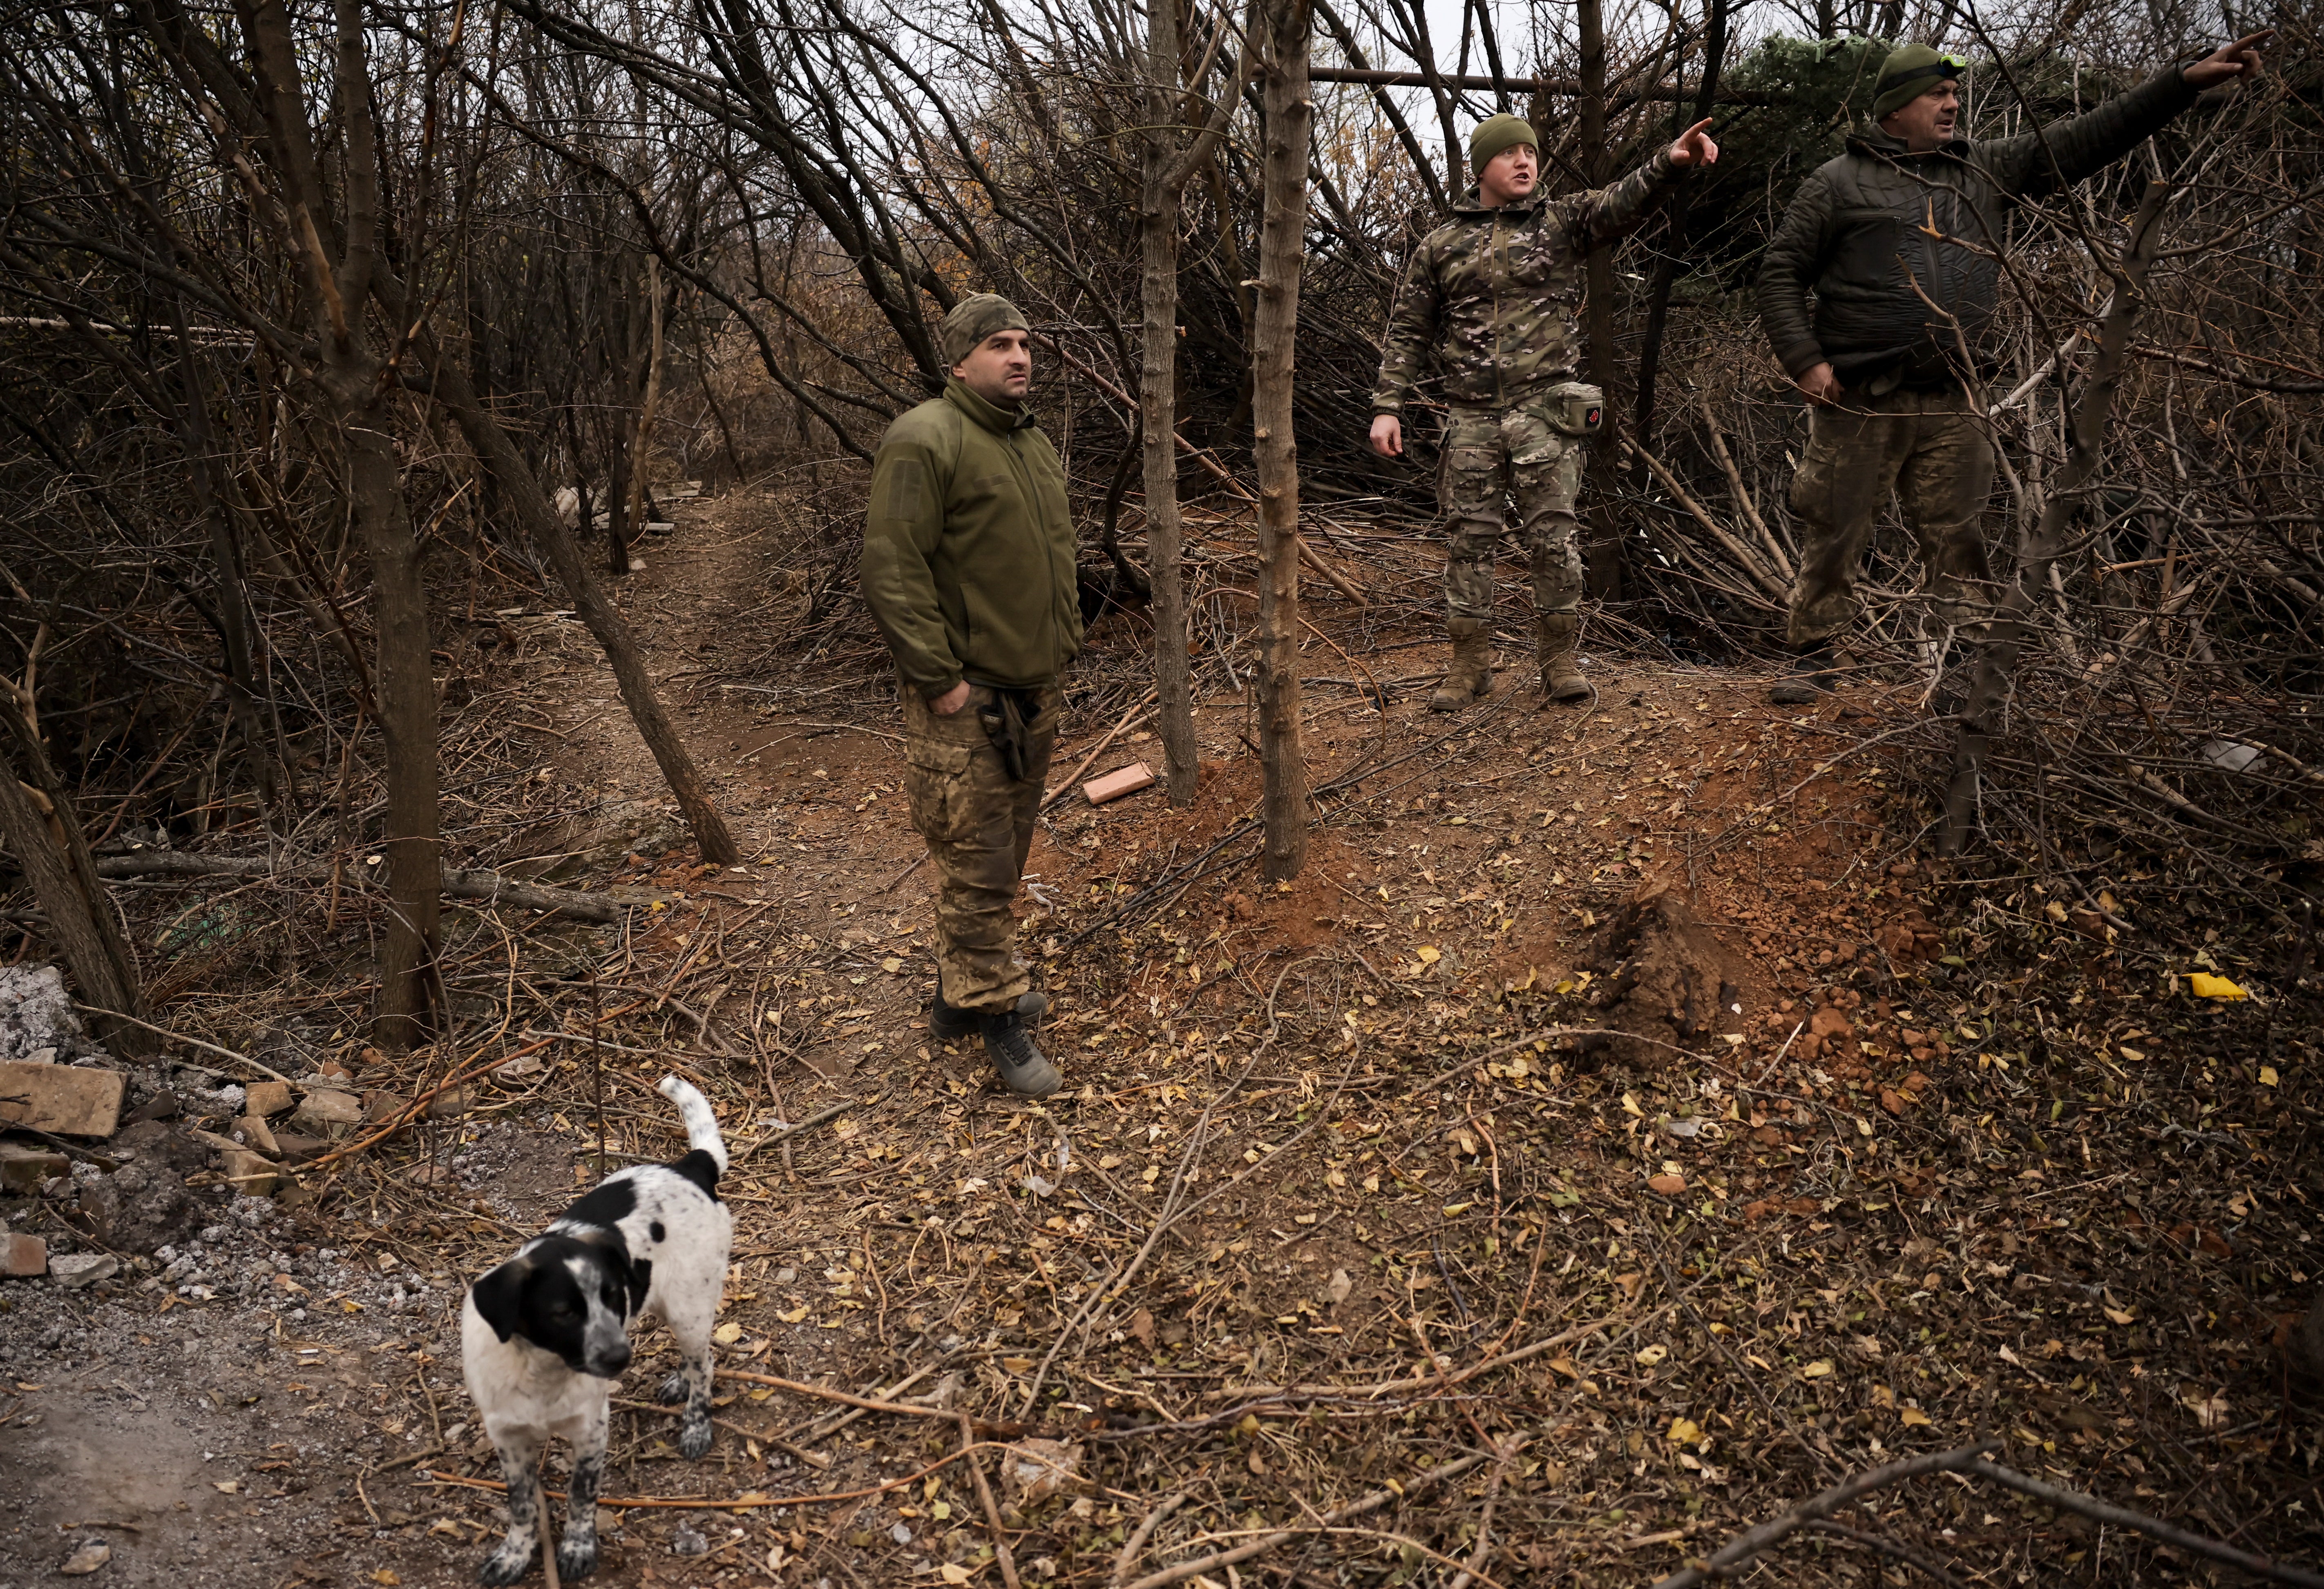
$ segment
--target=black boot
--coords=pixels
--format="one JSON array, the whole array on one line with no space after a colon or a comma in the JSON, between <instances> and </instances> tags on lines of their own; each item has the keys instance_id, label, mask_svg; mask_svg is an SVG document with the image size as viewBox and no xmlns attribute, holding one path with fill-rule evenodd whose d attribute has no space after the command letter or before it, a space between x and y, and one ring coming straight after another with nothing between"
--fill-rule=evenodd
<instances>
[{"instance_id":1,"label":"black boot","mask_svg":"<svg viewBox=\"0 0 2324 1589\"><path fill-rule=\"evenodd\" d=\"M1056 1091L1062 1083L1062 1074L1037 1046L1031 1033L1018 1012L1014 1011L982 1015L980 1020L986 1050L1009 1090L1027 1098L1042 1098Z\"/></svg>"},{"instance_id":2,"label":"black boot","mask_svg":"<svg viewBox=\"0 0 2324 1589\"><path fill-rule=\"evenodd\" d=\"M980 1031L981 1012L948 1006L938 985L927 1025L931 1035L941 1042L956 1042L975 1034ZM1047 1014L1047 1001L1044 993L1034 989L1021 997L1015 1006L1019 1018L1028 1024L1036 1024Z\"/></svg>"},{"instance_id":3,"label":"black boot","mask_svg":"<svg viewBox=\"0 0 2324 1589\"><path fill-rule=\"evenodd\" d=\"M1818 643L1796 653L1790 675L1770 688L1769 700L1775 704L1795 705L1814 703L1838 687L1837 659L1829 641Z\"/></svg>"}]
</instances>

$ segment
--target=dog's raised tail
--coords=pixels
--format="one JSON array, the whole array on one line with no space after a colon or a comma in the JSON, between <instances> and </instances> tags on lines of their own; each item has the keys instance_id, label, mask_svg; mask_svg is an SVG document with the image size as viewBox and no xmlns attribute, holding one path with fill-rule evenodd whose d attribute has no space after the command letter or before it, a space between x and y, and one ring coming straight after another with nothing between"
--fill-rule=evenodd
<instances>
[{"instance_id":1,"label":"dog's raised tail","mask_svg":"<svg viewBox=\"0 0 2324 1589\"><path fill-rule=\"evenodd\" d=\"M686 1126L691 1149L707 1154L722 1175L728 1166L728 1153L716 1118L707 1100L696 1087L676 1075L666 1075L659 1084L659 1090L677 1105Z\"/></svg>"}]
</instances>

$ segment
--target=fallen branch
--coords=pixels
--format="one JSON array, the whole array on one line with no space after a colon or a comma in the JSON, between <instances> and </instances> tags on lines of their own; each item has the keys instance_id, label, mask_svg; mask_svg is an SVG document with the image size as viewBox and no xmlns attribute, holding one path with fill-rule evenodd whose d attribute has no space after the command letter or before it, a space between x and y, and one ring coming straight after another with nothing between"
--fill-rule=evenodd
<instances>
[{"instance_id":1,"label":"fallen branch","mask_svg":"<svg viewBox=\"0 0 2324 1589\"><path fill-rule=\"evenodd\" d=\"M869 1410L956 1422L960 1415L942 1408L870 1399L826 1387L752 1372L718 1368L715 1372L717 1378L774 1388ZM1032 1430L1028 1424L978 1422L978 1430L1004 1439L1019 1439Z\"/></svg>"},{"instance_id":2,"label":"fallen branch","mask_svg":"<svg viewBox=\"0 0 2324 1589\"><path fill-rule=\"evenodd\" d=\"M1827 1528L1951 1583L1942 1571L1888 1542L1827 1524L1828 1517L1870 1493L1910 1478L1943 1472L1981 1478L2094 1520L2138 1532L2171 1547L2236 1567L2253 1575L2305 1589L2324 1589L2324 1575L2263 1557L2153 1518L2031 1476L1987 1460L1985 1455L2003 1443L1996 1437L1969 1447L1912 1457L1854 1475L1777 1518L1757 1525L1732 1539L1716 1554L1656 1583L1651 1589L1689 1589L1733 1574L1733 1570L1805 1527Z\"/></svg>"},{"instance_id":3,"label":"fallen branch","mask_svg":"<svg viewBox=\"0 0 2324 1589\"><path fill-rule=\"evenodd\" d=\"M1315 1522L1273 1530L1235 1548L1179 1563L1134 1581L1126 1589L1157 1589L1231 1566L1252 1558L1285 1542L1307 1534L1328 1531L1397 1501L1406 1499L1421 1489L1458 1476L1490 1459L1485 1455L1475 1455L1432 1468L1406 1484L1378 1490L1342 1508L1323 1515Z\"/></svg>"},{"instance_id":4,"label":"fallen branch","mask_svg":"<svg viewBox=\"0 0 2324 1589\"><path fill-rule=\"evenodd\" d=\"M1706 1560L1690 1563L1685 1568L1657 1582L1651 1589L1691 1589L1729 1574L1729 1570L1766 1550L1812 1521L1821 1520L1869 1493L1908 1479L1933 1473L1963 1471L2002 1443L1996 1437L1966 1447L1911 1457L1859 1474L1827 1490L1784 1514L1743 1532Z\"/></svg>"},{"instance_id":5,"label":"fallen branch","mask_svg":"<svg viewBox=\"0 0 2324 1589\"><path fill-rule=\"evenodd\" d=\"M278 1081L290 1082L291 1079L245 1055L203 1041L190 1038L137 1018L96 1006L75 1000L78 1007L135 1026L179 1043L235 1061ZM201 1067L189 1067L210 1074L218 1074Z\"/></svg>"},{"instance_id":6,"label":"fallen branch","mask_svg":"<svg viewBox=\"0 0 2324 1589\"><path fill-rule=\"evenodd\" d=\"M489 870L444 868L440 890L447 896L567 915L602 923L618 922L627 911L675 901L675 896L661 894L615 894L581 891L512 881ZM272 877L310 882L330 882L333 868L318 862L283 863L264 856L216 857L162 851L97 859L95 867L99 878L174 877ZM360 874L343 870L342 877Z\"/></svg>"},{"instance_id":7,"label":"fallen branch","mask_svg":"<svg viewBox=\"0 0 2324 1589\"><path fill-rule=\"evenodd\" d=\"M877 1485L846 1492L779 1496L752 1493L733 1497L600 1497L597 1505L613 1509L742 1510L830 1504L869 1498L909 1486L983 1448L1001 1443L988 1441L951 1454L910 1474ZM423 1468L415 1476L424 1484L434 1484L505 1493L506 1483L466 1477ZM544 1490L549 1499L567 1500L565 1492Z\"/></svg>"},{"instance_id":8,"label":"fallen branch","mask_svg":"<svg viewBox=\"0 0 2324 1589\"><path fill-rule=\"evenodd\" d=\"M2149 1515L2113 1505L2080 1493L2039 1480L1989 1461L1977 1459L1960 1470L2095 1520L2142 1533L2173 1548L2231 1566L2254 1575L2306 1589L2324 1589L2324 1575L2280 1563L2181 1529Z\"/></svg>"},{"instance_id":9,"label":"fallen branch","mask_svg":"<svg viewBox=\"0 0 2324 1589\"><path fill-rule=\"evenodd\" d=\"M994 1553L1007 1589L1021 1589L1021 1583L999 1510L981 1463L972 1455L977 1447L972 1418L966 1412L955 1414L963 1439L963 1456L969 1469L974 1489L990 1529Z\"/></svg>"}]
</instances>

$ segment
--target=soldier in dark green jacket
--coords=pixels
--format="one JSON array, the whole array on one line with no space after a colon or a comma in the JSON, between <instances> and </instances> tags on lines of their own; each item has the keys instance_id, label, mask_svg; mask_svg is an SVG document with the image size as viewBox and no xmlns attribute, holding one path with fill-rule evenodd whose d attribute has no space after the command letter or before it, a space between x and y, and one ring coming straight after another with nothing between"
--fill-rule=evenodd
<instances>
[{"instance_id":1,"label":"soldier in dark green jacket","mask_svg":"<svg viewBox=\"0 0 2324 1589\"><path fill-rule=\"evenodd\" d=\"M962 300L941 324L941 345L953 368L944 393L897 418L875 455L861 572L862 589L902 675L910 815L936 866L938 986L929 1025L942 1042L979 1035L1010 1089L1035 1098L1056 1091L1062 1076L1038 1048L1028 1026L1047 1007L1015 951L1014 902L1033 833L1058 718L1057 675L1081 648L1074 536L1059 457L1025 404L1032 372L1025 317L1009 300L988 293Z\"/></svg>"},{"instance_id":2,"label":"soldier in dark green jacket","mask_svg":"<svg viewBox=\"0 0 2324 1589\"><path fill-rule=\"evenodd\" d=\"M1506 114L1482 121L1471 135L1471 163L1478 182L1450 222L1430 233L1416 249L1393 302L1373 403L1372 446L1384 456L1402 455L1404 409L1432 363L1440 370L1448 414L1439 491L1451 540L1444 585L1453 665L1429 705L1454 711L1489 693L1494 570L1509 498L1516 498L1521 536L1531 555L1537 654L1545 693L1561 701L1590 694L1575 655L1582 574L1573 511L1584 442L1602 423L1603 393L1577 381L1585 256L1637 226L1689 169L1717 160L1704 121L1615 187L1551 200L1538 194L1538 139L1528 123Z\"/></svg>"},{"instance_id":3,"label":"soldier in dark green jacket","mask_svg":"<svg viewBox=\"0 0 2324 1589\"><path fill-rule=\"evenodd\" d=\"M1808 703L1836 683L1831 642L1855 616L1853 581L1879 511L1894 491L1919 545L1932 639L1973 617L1977 587L1990 579L1979 522L1995 469L1990 436L1969 394L1997 369L1989 329L1998 308L2001 263L2015 201L2055 192L2118 160L2189 106L2203 88L2257 71L2261 32L2161 76L2075 118L2007 139L1957 139L1961 60L1918 44L1892 51L1877 78L1872 124L1803 182L1765 259L1758 284L1759 314L1776 356L1812 406L1811 436L1790 495L1804 533L1786 626L1795 666L1770 693L1778 703Z\"/></svg>"}]
</instances>

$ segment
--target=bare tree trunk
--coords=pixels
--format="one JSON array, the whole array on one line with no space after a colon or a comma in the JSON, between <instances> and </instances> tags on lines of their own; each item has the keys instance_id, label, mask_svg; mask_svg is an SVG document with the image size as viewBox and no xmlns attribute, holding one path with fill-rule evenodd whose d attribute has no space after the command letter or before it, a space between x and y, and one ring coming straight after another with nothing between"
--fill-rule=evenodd
<instances>
[{"instance_id":1,"label":"bare tree trunk","mask_svg":"<svg viewBox=\"0 0 2324 1589\"><path fill-rule=\"evenodd\" d=\"M2003 595L1983 646L1961 714L1940 843L1941 854L1959 854L1974 820L1980 772L2008 679L2031 631L2030 617L2048 584L2051 569L2081 502L2080 491L2095 472L2135 324L2144 283L2161 236L2160 220L2173 188L2168 182L2149 182L2117 269L2110 270L2116 286L2100 326L2097 353L2087 383L2074 406L2065 461L2051 477L2039 519L2021 549L2017 576Z\"/></svg>"},{"instance_id":2,"label":"bare tree trunk","mask_svg":"<svg viewBox=\"0 0 2324 1589\"><path fill-rule=\"evenodd\" d=\"M1183 562L1183 527L1177 497L1175 393L1178 195L1164 191L1164 168L1169 152L1149 136L1142 162L1140 243L1142 326L1141 387L1143 476L1157 698L1157 730L1164 750L1167 797L1172 806L1187 806L1196 794L1199 751L1193 727L1187 615ZM1148 0L1154 34L1176 31L1170 22L1176 0ZM1175 42L1167 57L1157 46L1149 56L1175 63ZM1167 96L1149 94L1148 120L1157 119L1151 106Z\"/></svg>"},{"instance_id":3,"label":"bare tree trunk","mask_svg":"<svg viewBox=\"0 0 2324 1589\"><path fill-rule=\"evenodd\" d=\"M318 350L317 381L344 448L349 503L372 569L377 649L375 691L387 754L388 807L385 839L391 914L383 943L374 1037L384 1049L401 1050L420 1040L431 1006L439 934L441 875L436 693L420 551L401 490L390 426L388 364L366 335L365 312L385 271L377 145L360 0L336 0L332 94L343 175L337 192L324 180L304 90L300 53L283 0L258 0L240 12L267 124L270 161L283 185L284 253L302 271ZM337 254L323 239L336 234Z\"/></svg>"},{"instance_id":4,"label":"bare tree trunk","mask_svg":"<svg viewBox=\"0 0 2324 1589\"><path fill-rule=\"evenodd\" d=\"M430 333L423 332L420 343L432 378L432 395L447 408L512 508L608 658L625 705L678 803L705 861L731 866L740 861L742 854L658 694L627 625L588 566L579 545L558 519L542 489L508 434L478 400L466 372L447 357Z\"/></svg>"},{"instance_id":5,"label":"bare tree trunk","mask_svg":"<svg viewBox=\"0 0 2324 1589\"><path fill-rule=\"evenodd\" d=\"M1264 878L1277 882L1297 877L1306 858L1308 789L1300 730L1298 554L1299 491L1293 404L1295 349L1307 206L1308 156L1313 110L1308 73L1313 23L1311 0L1263 0L1259 14L1265 116L1259 297L1252 337L1254 454L1260 498L1258 538L1259 562L1257 690L1263 779Z\"/></svg>"},{"instance_id":6,"label":"bare tree trunk","mask_svg":"<svg viewBox=\"0 0 2324 1589\"><path fill-rule=\"evenodd\" d=\"M1589 379L1604 391L1606 418L1589 457L1590 501L1585 520L1585 590L1593 600L1619 600L1623 584L1621 532L1614 504L1620 444L1613 324L1614 271L1610 248L1592 249L1586 260L1585 349ZM1608 179L1604 151L1607 126L1606 53L1601 0L1576 0L1580 57L1579 133L1588 181L1599 187Z\"/></svg>"},{"instance_id":7,"label":"bare tree trunk","mask_svg":"<svg viewBox=\"0 0 2324 1589\"><path fill-rule=\"evenodd\" d=\"M63 960L84 1002L132 1018L144 1015L141 981L133 953L116 922L69 797L39 741L37 730L16 707L0 703L1 740L12 752L0 761L0 834L19 863L47 919L47 937ZM97 1017L96 1032L116 1056L139 1057L153 1052L152 1037L135 1026Z\"/></svg>"},{"instance_id":8,"label":"bare tree trunk","mask_svg":"<svg viewBox=\"0 0 2324 1589\"><path fill-rule=\"evenodd\" d=\"M1167 797L1174 807L1190 804L1197 792L1199 751L1192 720L1190 662L1183 556L1183 526L1177 495L1176 402L1178 232L1184 192L1196 172L1207 165L1240 97L1250 51L1239 52L1238 68L1189 148L1179 150L1181 46L1176 0L1150 0L1142 65L1146 128L1141 137L1139 231L1140 243L1142 464L1155 648L1158 733L1165 750Z\"/></svg>"},{"instance_id":9,"label":"bare tree trunk","mask_svg":"<svg viewBox=\"0 0 2324 1589\"><path fill-rule=\"evenodd\" d=\"M632 538L641 532L645 518L647 463L660 396L663 347L663 309L659 257L649 253L645 263L645 290L649 317L644 389L637 417L630 463L625 520Z\"/></svg>"},{"instance_id":10,"label":"bare tree trunk","mask_svg":"<svg viewBox=\"0 0 2324 1589\"><path fill-rule=\"evenodd\" d=\"M441 859L438 804L438 706L420 551L400 486L392 444L380 402L346 401L348 389L377 390L376 374L355 369L352 380L326 380L339 394L340 427L346 441L351 502L372 571L377 657L375 682L386 754L387 801L385 853L390 905L382 949L376 1037L383 1047L396 1052L420 1042L429 1020L435 958L440 943Z\"/></svg>"}]
</instances>

